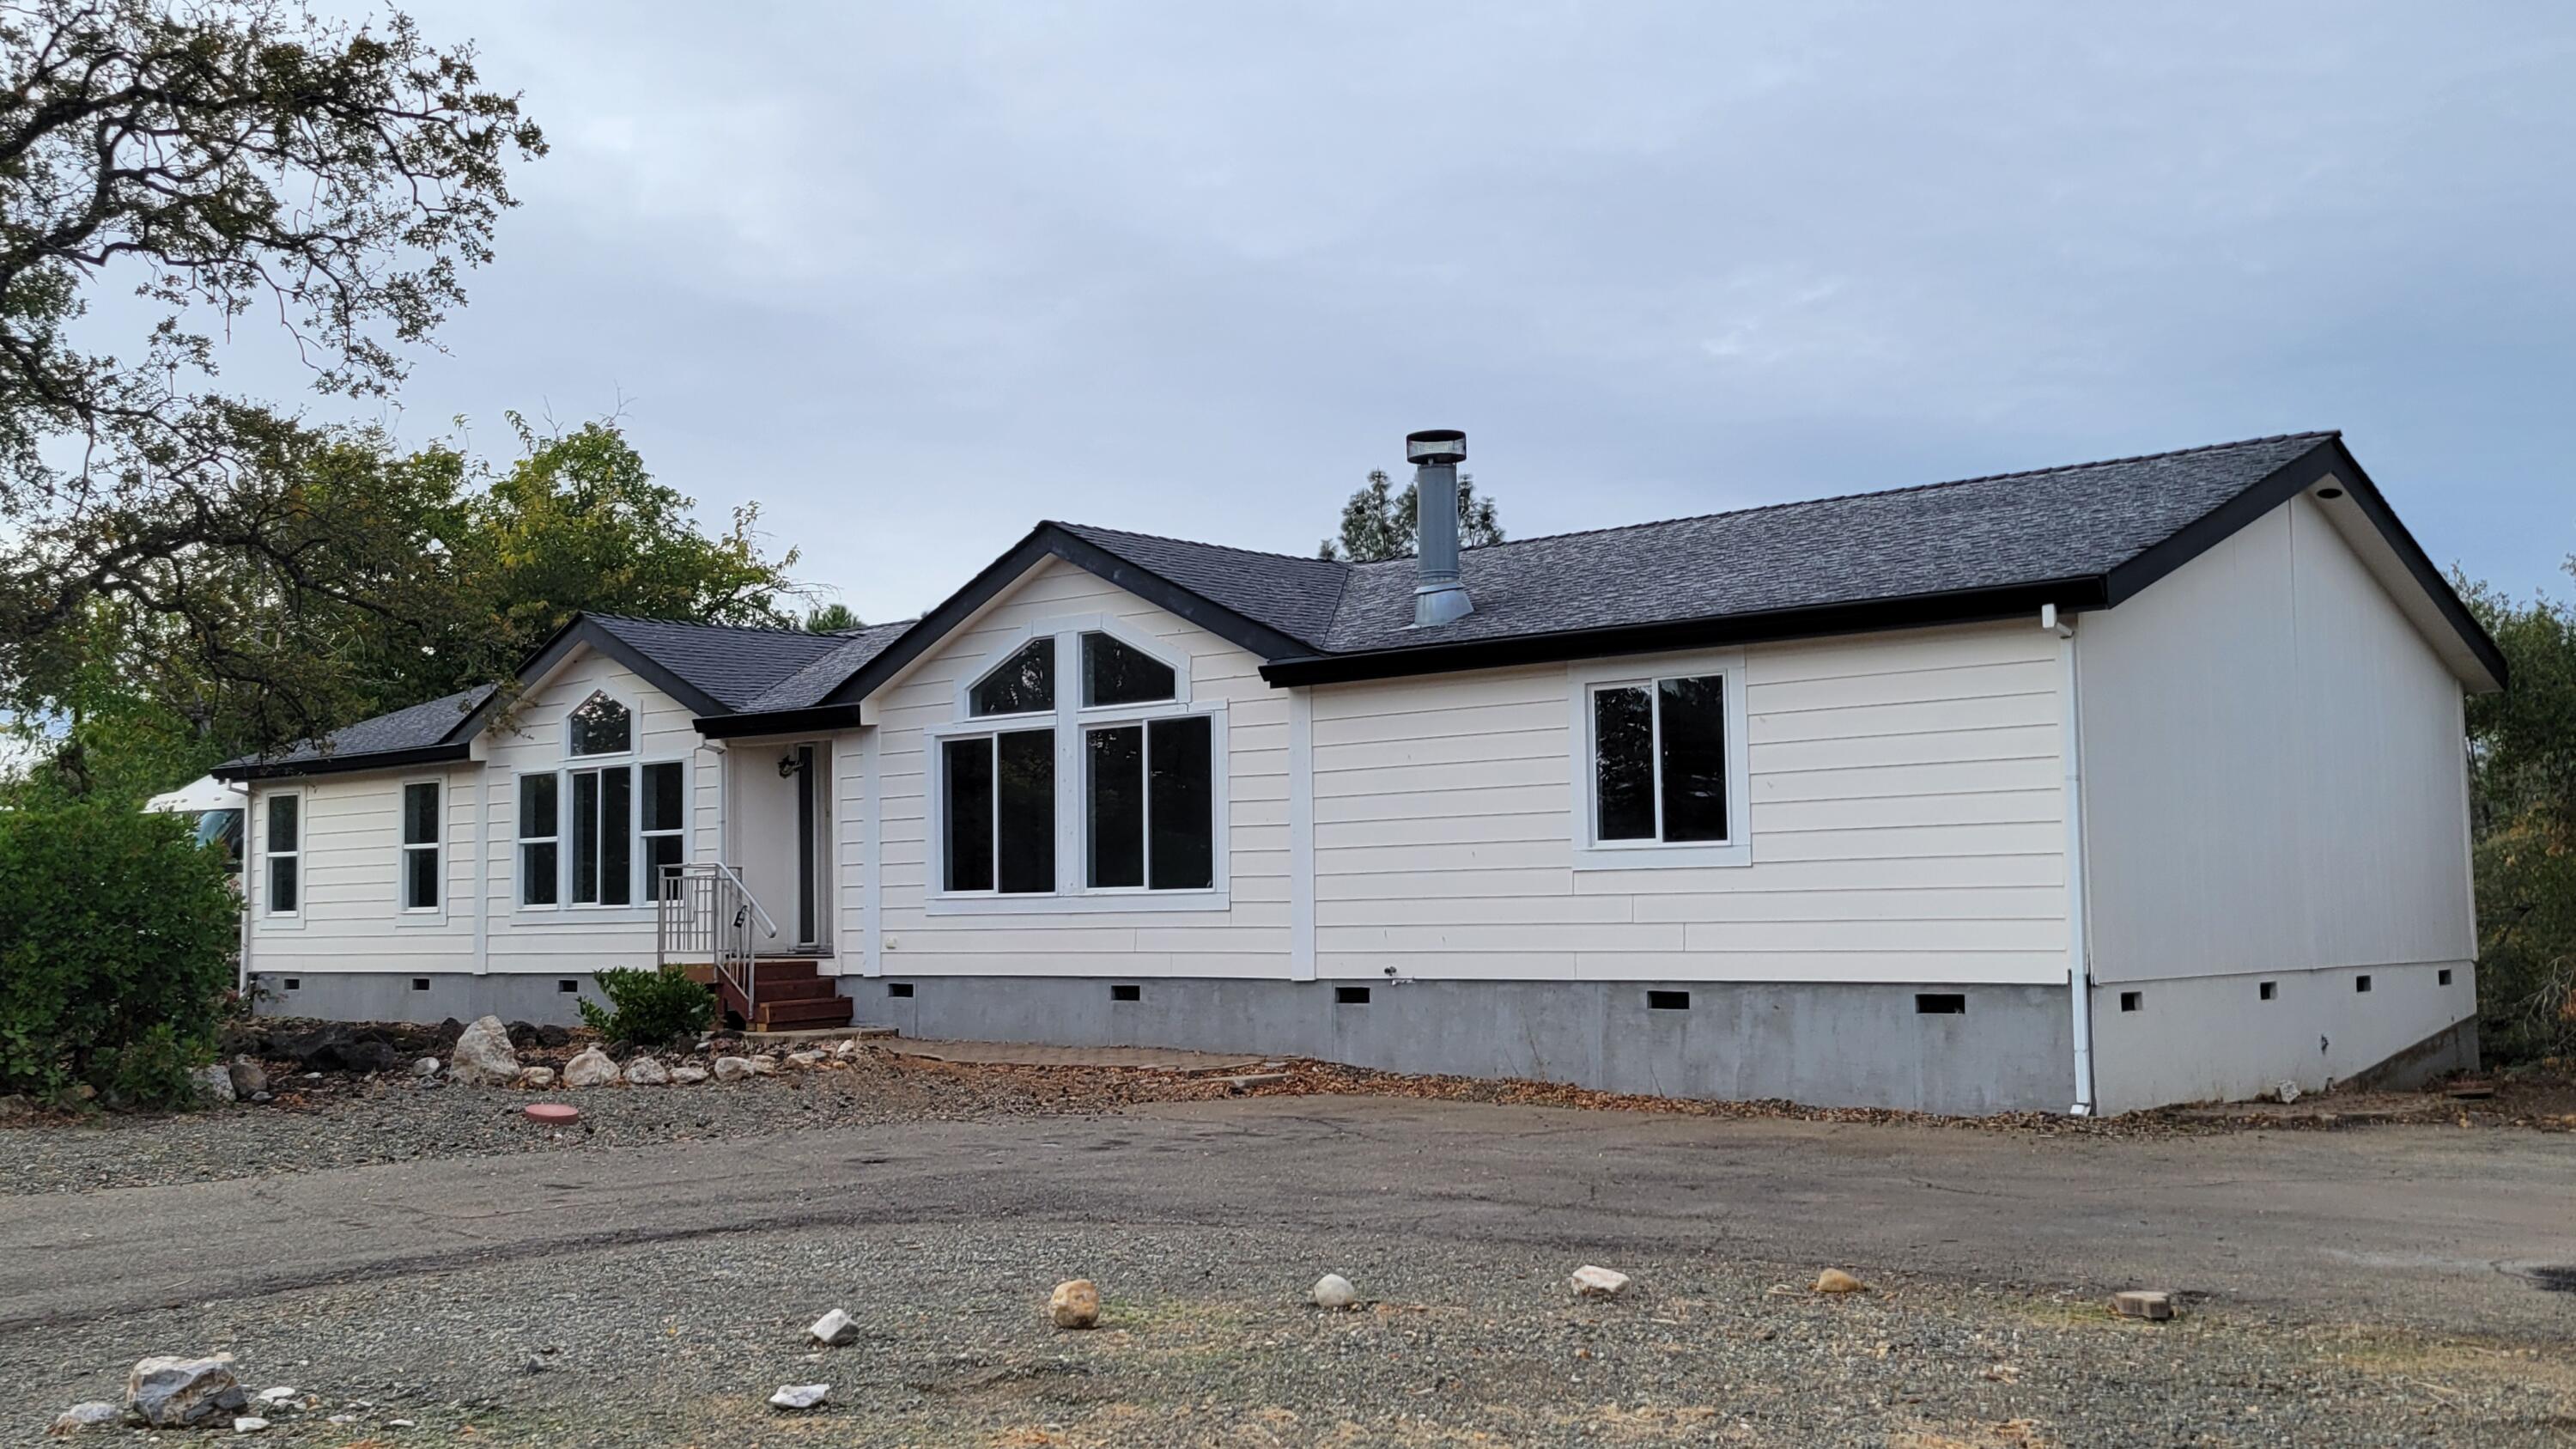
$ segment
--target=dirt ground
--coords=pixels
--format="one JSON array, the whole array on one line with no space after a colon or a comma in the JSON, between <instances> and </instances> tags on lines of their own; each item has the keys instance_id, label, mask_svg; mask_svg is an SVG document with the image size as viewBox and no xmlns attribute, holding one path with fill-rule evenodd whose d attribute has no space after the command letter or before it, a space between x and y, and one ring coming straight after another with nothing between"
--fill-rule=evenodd
<instances>
[{"instance_id":1,"label":"dirt ground","mask_svg":"<svg viewBox=\"0 0 2576 1449\"><path fill-rule=\"evenodd\" d=\"M596 1133L546 1133L517 1116L523 1092L381 1083L294 1107L0 1131L0 1172L46 1183L0 1215L0 1438L31 1440L71 1402L113 1395L127 1365L148 1352L234 1352L249 1388L295 1387L265 1437L298 1444L935 1445L1790 1444L2560 1444L2576 1435L2576 1300L2576 1256L2576 1145L2545 1093L2410 1100L2383 1112L2354 1097L2244 1115L2014 1124L1627 1103L1516 1085L1377 1080L1312 1066L1248 1095L1208 1082L871 1062L723 1087L581 1093ZM1100 1330L1059 1333L1041 1312L1049 1287L1073 1275L1098 1280L1109 1304ZM2184 1317L2164 1326L2113 1319L2101 1299L2130 1285L2178 1291ZM1618 1300L1576 1300L1563 1280L1585 1262L1634 1276ZM819 1351L802 1327L836 1305L861 1322L855 1345ZM1366 1306L1327 1314L1304 1297L1325 1270L1352 1278ZM781 1383L831 1383L824 1408L788 1417L763 1402ZM70 1163L148 1162L118 1189L81 1191ZM1805 1291L1822 1266L1855 1271L1874 1291L1837 1299ZM258 1159L220 1173L185 1141Z\"/></svg>"}]
</instances>

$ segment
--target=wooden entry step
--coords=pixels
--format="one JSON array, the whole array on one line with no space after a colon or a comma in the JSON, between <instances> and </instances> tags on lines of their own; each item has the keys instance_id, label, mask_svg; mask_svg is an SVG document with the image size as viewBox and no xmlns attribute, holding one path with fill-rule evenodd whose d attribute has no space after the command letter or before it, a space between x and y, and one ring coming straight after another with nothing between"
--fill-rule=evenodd
<instances>
[{"instance_id":1,"label":"wooden entry step","mask_svg":"<svg viewBox=\"0 0 2576 1449\"><path fill-rule=\"evenodd\" d=\"M689 967L692 977L703 981L715 992L728 1021L739 1021L747 1031L847 1028L853 1019L854 1001L838 992L836 978L821 975L818 960L809 958L769 958L751 963L751 1001L731 983L718 977L712 967Z\"/></svg>"}]
</instances>

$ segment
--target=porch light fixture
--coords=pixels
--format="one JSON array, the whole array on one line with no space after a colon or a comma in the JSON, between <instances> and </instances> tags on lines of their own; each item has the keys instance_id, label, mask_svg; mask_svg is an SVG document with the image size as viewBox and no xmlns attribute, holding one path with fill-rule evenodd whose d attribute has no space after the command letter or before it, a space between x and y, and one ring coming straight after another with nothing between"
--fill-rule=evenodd
<instances>
[{"instance_id":1,"label":"porch light fixture","mask_svg":"<svg viewBox=\"0 0 2576 1449\"><path fill-rule=\"evenodd\" d=\"M801 764L798 758L792 751L781 756L777 766L778 775L783 779L792 778L801 770Z\"/></svg>"}]
</instances>

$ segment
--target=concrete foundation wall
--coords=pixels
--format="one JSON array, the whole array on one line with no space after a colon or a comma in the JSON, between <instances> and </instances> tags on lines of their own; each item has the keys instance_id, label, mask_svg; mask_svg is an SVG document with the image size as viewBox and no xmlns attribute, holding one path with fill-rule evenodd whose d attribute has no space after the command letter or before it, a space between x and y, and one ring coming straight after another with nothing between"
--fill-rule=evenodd
<instances>
[{"instance_id":1,"label":"concrete foundation wall","mask_svg":"<svg viewBox=\"0 0 2576 1449\"><path fill-rule=\"evenodd\" d=\"M892 1026L908 1037L1098 1045L1145 1045L1307 1057L1409 1072L1548 1080L1607 1090L1718 1099L1784 1098L1817 1105L1889 1107L1951 1113L2065 1109L2073 1095L2071 1026L2062 987L1676 982L1293 982L1181 977L1138 979L898 977L843 980L862 1023ZM1918 1013L1919 991L1964 996L1965 1012ZM1648 992L1687 992L1687 1010L1650 1008ZM1367 1004L1337 1003L1337 989L1366 989ZM1113 1000L1116 985L1136 987L1135 1001Z\"/></svg>"},{"instance_id":2,"label":"concrete foundation wall","mask_svg":"<svg viewBox=\"0 0 2576 1449\"><path fill-rule=\"evenodd\" d=\"M2367 1076L2391 1086L2412 1086L2448 1071L2477 1066L2475 966L2459 963L2233 974L2096 985L2093 1005L2097 1094L2102 1111L2119 1112L2178 1102L2246 1099L2272 1091L2285 1080L2310 1093ZM2134 992L2137 1009L2122 1011L2122 998ZM2369 977L2370 991L2355 990L2361 977Z\"/></svg>"},{"instance_id":3,"label":"concrete foundation wall","mask_svg":"<svg viewBox=\"0 0 2576 1449\"><path fill-rule=\"evenodd\" d=\"M433 973L414 976L372 972L305 972L292 970L254 973L258 1015L331 1020L435 1023L451 1018L469 1022L488 1013L504 1020L571 1026L579 1024L577 1003L584 999L606 1006L606 999L587 972L564 975Z\"/></svg>"}]
</instances>

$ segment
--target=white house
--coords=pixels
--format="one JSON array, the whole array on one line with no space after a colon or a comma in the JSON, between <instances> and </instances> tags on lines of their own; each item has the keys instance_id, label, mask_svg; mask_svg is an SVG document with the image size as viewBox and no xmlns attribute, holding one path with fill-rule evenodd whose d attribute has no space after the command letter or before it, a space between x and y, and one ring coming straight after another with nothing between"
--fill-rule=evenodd
<instances>
[{"instance_id":1,"label":"white house","mask_svg":"<svg viewBox=\"0 0 2576 1449\"><path fill-rule=\"evenodd\" d=\"M1665 1093L1969 1111L2116 1110L2476 1061L2463 694L2504 687L2504 661L2338 439L2316 433L1458 550L1445 523L1462 438L1415 435L1430 529L1421 559L1349 565L1047 522L922 619L834 637L583 616L499 687L415 707L220 773L252 784L249 967L278 1013L364 1018L565 1017L594 970L671 960L718 971L728 1007L774 1026L876 1022L922 1036L1190 1046Z\"/></svg>"}]
</instances>

